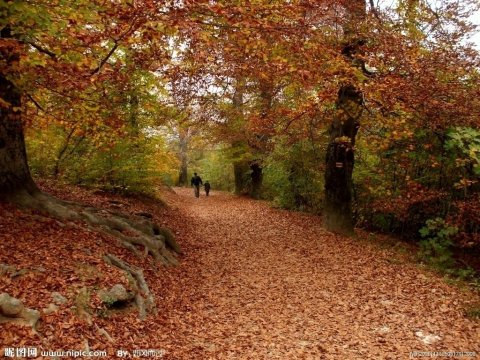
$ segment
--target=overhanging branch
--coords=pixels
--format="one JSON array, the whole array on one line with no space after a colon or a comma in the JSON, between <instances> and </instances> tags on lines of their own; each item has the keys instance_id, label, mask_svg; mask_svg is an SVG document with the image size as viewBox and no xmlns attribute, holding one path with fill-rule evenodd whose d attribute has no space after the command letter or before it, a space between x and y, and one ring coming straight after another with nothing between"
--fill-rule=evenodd
<instances>
[{"instance_id":1,"label":"overhanging branch","mask_svg":"<svg viewBox=\"0 0 480 360\"><path fill-rule=\"evenodd\" d=\"M111 57L118 47L118 43L115 39L114 44L114 45L110 51L100 63L97 68L94 69L91 73L92 76L98 73L102 68L108 60Z\"/></svg>"},{"instance_id":2,"label":"overhanging branch","mask_svg":"<svg viewBox=\"0 0 480 360\"><path fill-rule=\"evenodd\" d=\"M54 59L58 58L57 57L57 55L51 51L43 47L32 41L27 41L24 43L28 44L34 48L41 53L45 54L49 56Z\"/></svg>"}]
</instances>

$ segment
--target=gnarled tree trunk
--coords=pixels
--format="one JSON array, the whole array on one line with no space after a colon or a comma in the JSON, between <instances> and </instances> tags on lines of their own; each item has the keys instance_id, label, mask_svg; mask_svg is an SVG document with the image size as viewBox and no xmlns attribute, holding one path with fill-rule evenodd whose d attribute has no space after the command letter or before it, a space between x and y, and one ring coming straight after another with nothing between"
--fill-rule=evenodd
<instances>
[{"instance_id":1,"label":"gnarled tree trunk","mask_svg":"<svg viewBox=\"0 0 480 360\"><path fill-rule=\"evenodd\" d=\"M234 174L234 178L235 186L234 193L237 195L245 194L247 191L247 186L246 175L249 169L248 162L244 161L235 161L233 164Z\"/></svg>"},{"instance_id":2,"label":"gnarled tree trunk","mask_svg":"<svg viewBox=\"0 0 480 360\"><path fill-rule=\"evenodd\" d=\"M261 196L262 187L263 181L263 175L261 166L257 163L253 161L250 165L251 175L251 181L250 196L255 199L259 199Z\"/></svg>"},{"instance_id":3,"label":"gnarled tree trunk","mask_svg":"<svg viewBox=\"0 0 480 360\"><path fill-rule=\"evenodd\" d=\"M103 211L90 207L57 199L40 191L32 179L29 169L27 159L22 118L22 95L20 90L9 77L9 69L18 61L19 55L14 51L16 43L12 42L12 47L4 46L0 48L0 62L5 65L0 71L0 200L7 200L20 206L39 210L59 219L70 220L84 220L91 228L100 232L107 233L117 238L121 244L137 254L138 250L136 246L144 246L146 254L150 254L158 261L164 264L176 264L177 260L167 248L167 239L158 231L158 226L145 220L132 219L124 214ZM0 38L5 41L13 40L8 26L0 30Z\"/></svg>"},{"instance_id":4,"label":"gnarled tree trunk","mask_svg":"<svg viewBox=\"0 0 480 360\"><path fill-rule=\"evenodd\" d=\"M21 104L21 96L14 84L7 79L2 73L0 76L0 96L2 100L10 103L6 106L1 108L0 113L0 197L12 196L17 192L24 190L31 192L36 192L38 190L32 179L28 166L20 108Z\"/></svg>"},{"instance_id":5,"label":"gnarled tree trunk","mask_svg":"<svg viewBox=\"0 0 480 360\"><path fill-rule=\"evenodd\" d=\"M22 104L21 102L22 98L20 91L13 82L8 79L8 69L18 61L19 56L13 50L13 44L11 49L7 46L2 47L0 54L0 62L7 65L0 71L0 97L1 101L0 106L0 198L11 197L17 193L25 191L32 193L39 192L31 176L28 165L24 137L21 108ZM10 30L7 26L0 31L0 39L8 41L12 38Z\"/></svg>"},{"instance_id":6,"label":"gnarled tree trunk","mask_svg":"<svg viewBox=\"0 0 480 360\"><path fill-rule=\"evenodd\" d=\"M325 225L328 230L345 234L352 234L354 230L354 225L352 211L352 176L354 165L354 152L355 138L360 125L359 121L363 108L363 93L353 84L344 84L338 92L337 107L329 132L329 143L326 156L325 187ZM365 19L366 11L366 0L351 0L346 6L349 18L348 22L344 27L345 46L342 50L342 54L351 61L352 65L364 67L361 60L357 59L356 55L360 53L364 41L356 35L356 26Z\"/></svg>"},{"instance_id":7,"label":"gnarled tree trunk","mask_svg":"<svg viewBox=\"0 0 480 360\"><path fill-rule=\"evenodd\" d=\"M352 233L354 226L351 206L352 198L352 176L354 165L354 152L355 138L360 125L358 119L361 113L363 97L361 92L357 90L352 86L345 86L340 89L337 104L338 109L330 128L330 136L326 159L325 186L325 225L328 230L346 234Z\"/></svg>"}]
</instances>

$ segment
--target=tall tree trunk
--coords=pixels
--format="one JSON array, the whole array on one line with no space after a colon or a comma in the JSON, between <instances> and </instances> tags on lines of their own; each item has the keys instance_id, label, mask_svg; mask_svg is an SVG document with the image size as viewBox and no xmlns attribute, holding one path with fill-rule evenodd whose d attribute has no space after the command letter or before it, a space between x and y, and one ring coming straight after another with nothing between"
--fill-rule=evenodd
<instances>
[{"instance_id":1,"label":"tall tree trunk","mask_svg":"<svg viewBox=\"0 0 480 360\"><path fill-rule=\"evenodd\" d=\"M271 137L271 133L273 130L269 118L273 104L274 90L273 82L266 80L260 80L259 88L260 90L260 116L264 122L264 130L267 134L261 134L260 138L257 137L259 142L254 141L254 146L257 146L257 152L263 152L267 147L267 140ZM251 173L251 179L250 196L255 199L259 199L262 193L263 175L261 164L258 158L253 160L249 165Z\"/></svg>"},{"instance_id":2,"label":"tall tree trunk","mask_svg":"<svg viewBox=\"0 0 480 360\"><path fill-rule=\"evenodd\" d=\"M236 161L233 163L234 173L234 177L235 187L234 191L236 195L246 194L247 190L247 186L246 175L249 169L248 163L245 161Z\"/></svg>"},{"instance_id":3,"label":"tall tree trunk","mask_svg":"<svg viewBox=\"0 0 480 360\"><path fill-rule=\"evenodd\" d=\"M0 71L0 98L2 102L0 105L0 197L4 198L9 197L22 190L31 193L39 192L31 176L28 165L24 137L21 108L21 93L14 83L7 78L8 68L18 61L18 55L12 50L7 47L3 47L0 53L0 62L7 65ZM0 31L0 38L5 40L12 39L10 30L7 26Z\"/></svg>"},{"instance_id":4,"label":"tall tree trunk","mask_svg":"<svg viewBox=\"0 0 480 360\"><path fill-rule=\"evenodd\" d=\"M129 119L130 131L132 135L136 137L138 136L140 132L139 119L138 120L139 114L139 98L135 88L131 90L132 92L128 101L129 105Z\"/></svg>"},{"instance_id":5,"label":"tall tree trunk","mask_svg":"<svg viewBox=\"0 0 480 360\"><path fill-rule=\"evenodd\" d=\"M21 114L19 109L21 106L21 96L15 85L5 78L2 73L0 76L0 96L2 100L8 102L9 106L3 107L0 111L0 195L11 195L15 192L21 190L26 190L29 192L36 192L37 188L33 181L28 167Z\"/></svg>"},{"instance_id":6,"label":"tall tree trunk","mask_svg":"<svg viewBox=\"0 0 480 360\"><path fill-rule=\"evenodd\" d=\"M330 128L330 136L326 159L325 186L325 225L328 230L348 234L353 232L354 225L351 206L352 198L352 176L354 165L354 151L355 139L359 126L358 118L361 113L363 97L361 92L357 90L352 86L345 86L340 89L337 104L338 109Z\"/></svg>"},{"instance_id":7,"label":"tall tree trunk","mask_svg":"<svg viewBox=\"0 0 480 360\"><path fill-rule=\"evenodd\" d=\"M359 121L363 108L363 93L353 84L346 84L341 87L338 93L337 108L329 132L329 143L326 156L325 187L325 225L328 230L345 234L352 234L354 230L354 224L352 212L352 176L354 165L354 152L355 138L360 125ZM348 3L347 8L349 19L344 28L345 40L346 44L342 50L342 54L352 62L352 66L359 66L363 69L363 64L355 56L361 52L360 46L365 42L356 35L356 25L364 19L366 14L366 5L365 0L353 0Z\"/></svg>"},{"instance_id":8,"label":"tall tree trunk","mask_svg":"<svg viewBox=\"0 0 480 360\"><path fill-rule=\"evenodd\" d=\"M187 186L188 184L188 166L187 157L182 155L181 164L179 175L179 179L178 184L181 186Z\"/></svg>"},{"instance_id":9,"label":"tall tree trunk","mask_svg":"<svg viewBox=\"0 0 480 360\"><path fill-rule=\"evenodd\" d=\"M247 182L246 175L249 169L248 161L241 159L243 160L234 160L233 164L234 172L234 179L235 187L234 191L236 195L246 194L247 188ZM243 113L243 88L244 84L243 81L239 80L236 85L235 91L232 98L234 118L233 121L238 122L244 122ZM232 147L234 150L234 158L240 157L241 158L244 154L245 144L245 140L237 140L232 143Z\"/></svg>"},{"instance_id":10,"label":"tall tree trunk","mask_svg":"<svg viewBox=\"0 0 480 360\"><path fill-rule=\"evenodd\" d=\"M255 199L259 199L261 196L263 179L263 175L261 166L257 163L254 162L250 164L251 176L251 181L250 196Z\"/></svg>"},{"instance_id":11,"label":"tall tree trunk","mask_svg":"<svg viewBox=\"0 0 480 360\"><path fill-rule=\"evenodd\" d=\"M56 157L55 164L53 169L52 174L55 179L59 179L58 178L60 171L60 165L67 151L70 144L70 141L77 127L73 126L66 138Z\"/></svg>"},{"instance_id":12,"label":"tall tree trunk","mask_svg":"<svg viewBox=\"0 0 480 360\"><path fill-rule=\"evenodd\" d=\"M180 161L180 165L178 185L183 186L188 186L188 130L180 129L180 133L179 135L180 139L179 143Z\"/></svg>"},{"instance_id":13,"label":"tall tree trunk","mask_svg":"<svg viewBox=\"0 0 480 360\"><path fill-rule=\"evenodd\" d=\"M260 116L264 123L264 128L265 134L261 134L260 138L255 139L254 144L257 148L257 152L265 151L266 147L266 140L270 138L272 129L270 123L269 118L273 104L274 90L273 82L266 80L260 80L259 86L260 94ZM262 193L263 175L261 164L257 158L249 164L251 175L251 184L249 193L252 198L259 199Z\"/></svg>"}]
</instances>

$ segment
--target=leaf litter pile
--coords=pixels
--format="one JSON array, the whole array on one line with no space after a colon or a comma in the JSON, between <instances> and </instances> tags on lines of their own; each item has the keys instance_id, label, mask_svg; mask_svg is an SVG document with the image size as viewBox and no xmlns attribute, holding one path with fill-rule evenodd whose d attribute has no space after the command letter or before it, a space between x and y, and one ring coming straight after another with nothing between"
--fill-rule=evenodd
<instances>
[{"instance_id":1,"label":"leaf litter pile","mask_svg":"<svg viewBox=\"0 0 480 360\"><path fill-rule=\"evenodd\" d=\"M378 247L362 239L366 234L359 232L359 238L348 239L324 231L317 216L269 208L266 203L214 191L210 197L193 198L192 189L177 189L163 194L168 207L150 200L94 193L75 187L58 187L44 182L42 188L56 196L101 208L120 210L128 213L147 212L152 215L155 222L172 230L183 250L179 267L156 267L151 258L139 257L119 246L113 237L90 230L81 223L63 223L36 213L23 212L3 203L0 208L0 290L22 301L26 307L41 311L41 319L36 329L9 323L1 324L0 343L3 347L38 347L44 350L73 349L107 350L110 358L116 358L116 350L155 349L163 351L165 359L408 359L411 351L466 351L480 353L480 323L465 315L465 309L478 303L478 297L470 291L446 284L441 277L425 271L409 261L392 261L396 255L391 249ZM142 321L135 310L106 311L98 296L98 291L120 283L128 290L129 280L123 271L106 263L102 258L107 252L143 270L145 278L156 300L157 313ZM48 311L54 293L60 293L67 300L55 311Z\"/></svg>"}]
</instances>

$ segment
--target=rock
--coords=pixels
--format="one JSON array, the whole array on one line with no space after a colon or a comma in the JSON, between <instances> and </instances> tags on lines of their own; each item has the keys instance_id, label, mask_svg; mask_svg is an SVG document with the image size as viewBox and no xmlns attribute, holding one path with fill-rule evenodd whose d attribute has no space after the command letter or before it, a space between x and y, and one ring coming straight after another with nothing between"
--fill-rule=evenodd
<instances>
[{"instance_id":1,"label":"rock","mask_svg":"<svg viewBox=\"0 0 480 360\"><path fill-rule=\"evenodd\" d=\"M111 305L115 303L122 302L127 302L133 300L135 296L134 293L127 291L124 286L120 284L117 284L108 290L103 290L99 292L99 297L103 302Z\"/></svg>"},{"instance_id":2,"label":"rock","mask_svg":"<svg viewBox=\"0 0 480 360\"><path fill-rule=\"evenodd\" d=\"M22 318L29 323L33 327L35 326L40 317L41 316L39 311L31 309L25 309L22 314Z\"/></svg>"},{"instance_id":3,"label":"rock","mask_svg":"<svg viewBox=\"0 0 480 360\"><path fill-rule=\"evenodd\" d=\"M24 310L24 306L21 301L17 299L12 297L6 293L2 293L1 295L0 293L0 311L4 316L9 317L18 317L20 313Z\"/></svg>"},{"instance_id":4,"label":"rock","mask_svg":"<svg viewBox=\"0 0 480 360\"><path fill-rule=\"evenodd\" d=\"M0 323L8 322L12 322L17 323L23 325L30 325L34 328L40 317L40 312L36 310L26 308L21 301L11 296L6 293L2 293L0 296Z\"/></svg>"},{"instance_id":5,"label":"rock","mask_svg":"<svg viewBox=\"0 0 480 360\"><path fill-rule=\"evenodd\" d=\"M157 314L154 295L151 293L147 283L145 280L142 269L138 268L127 263L118 258L111 254L107 254L103 257L107 263L111 265L119 268L127 272L131 276L135 283L133 285L137 292L134 295L134 302L139 312L139 316L140 320L144 320L146 318L147 312Z\"/></svg>"},{"instance_id":6,"label":"rock","mask_svg":"<svg viewBox=\"0 0 480 360\"><path fill-rule=\"evenodd\" d=\"M48 314L54 313L58 311L59 309L60 308L56 305L52 303L47 306L49 307L43 309L43 313Z\"/></svg>"},{"instance_id":7,"label":"rock","mask_svg":"<svg viewBox=\"0 0 480 360\"><path fill-rule=\"evenodd\" d=\"M63 305L67 303L68 301L63 295L57 292L53 292L51 295L53 300L55 304L59 305Z\"/></svg>"},{"instance_id":8,"label":"rock","mask_svg":"<svg viewBox=\"0 0 480 360\"><path fill-rule=\"evenodd\" d=\"M133 294L128 292L127 291L124 287L123 285L119 284L115 285L110 289L109 294L117 301L127 301L133 298Z\"/></svg>"}]
</instances>

